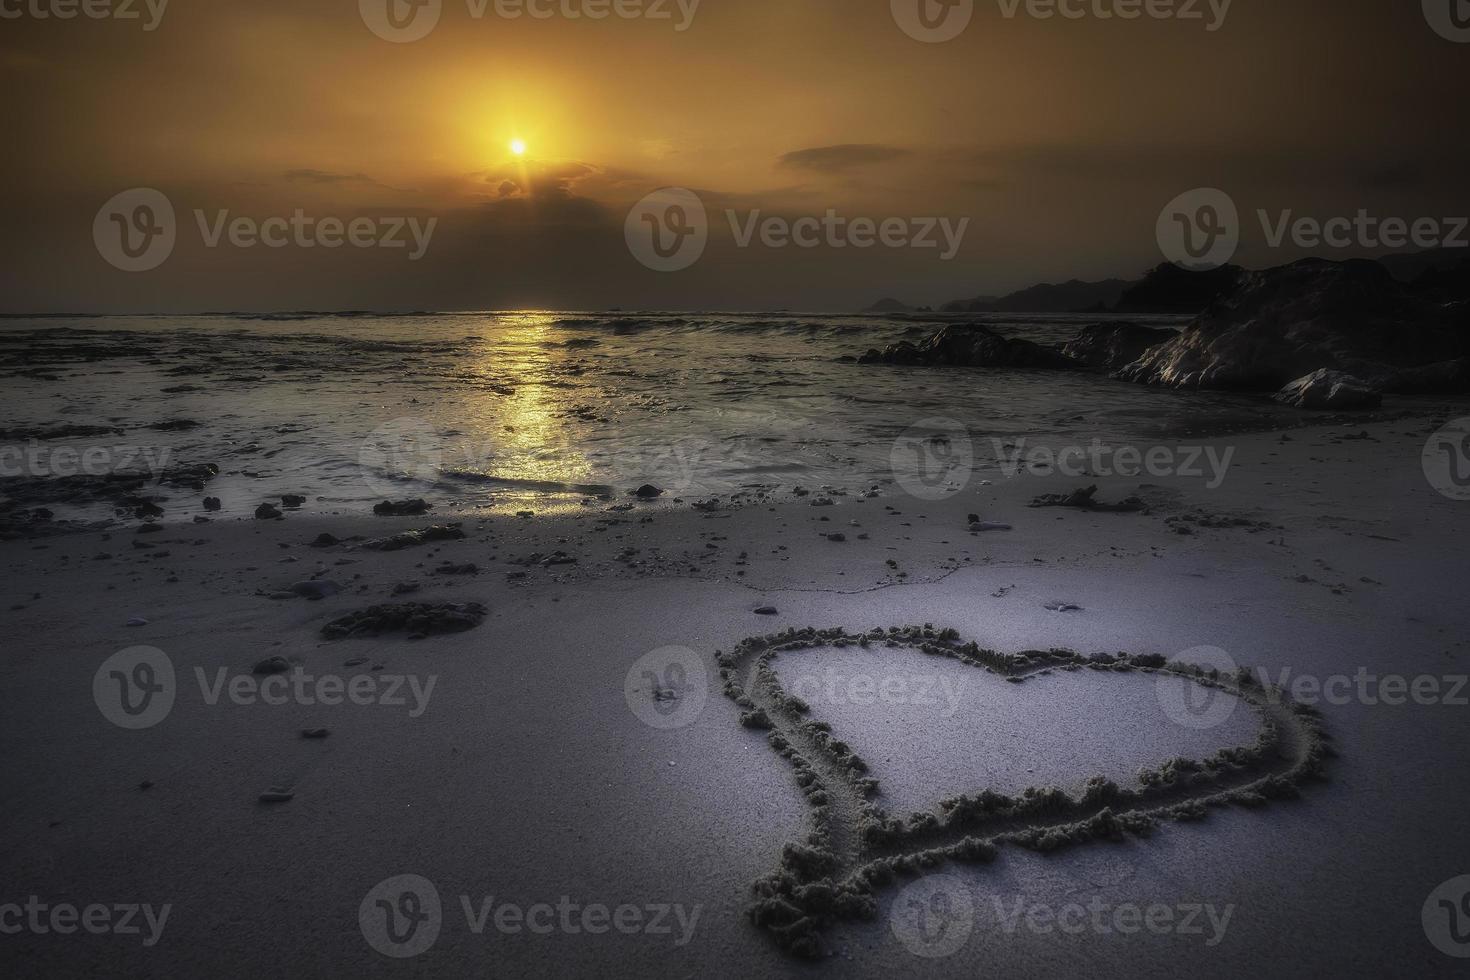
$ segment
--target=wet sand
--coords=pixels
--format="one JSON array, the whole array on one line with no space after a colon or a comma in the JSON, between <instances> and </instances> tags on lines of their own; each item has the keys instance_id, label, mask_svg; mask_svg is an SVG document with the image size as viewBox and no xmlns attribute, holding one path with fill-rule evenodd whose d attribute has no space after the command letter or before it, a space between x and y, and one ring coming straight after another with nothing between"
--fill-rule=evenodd
<instances>
[{"instance_id":1,"label":"wet sand","mask_svg":"<svg viewBox=\"0 0 1470 980\"><path fill-rule=\"evenodd\" d=\"M1034 496L1077 490L1075 479L1020 477L926 503L889 488L873 499L838 494L829 508L792 495L706 513L682 503L601 503L555 517L334 517L307 504L279 520L230 519L4 541L4 715L2 901L170 903L172 910L156 946L125 936L29 934L2 937L15 976L83 972L105 960L112 975L492 973L500 977L605 972L782 976L795 972L1142 976L1363 971L1450 975L1454 965L1425 940L1419 907L1439 883L1462 872L1470 833L1455 817L1470 709L1447 704L1327 704L1320 711L1339 757L1297 800L1212 810L1204 821L1165 824L1147 838L1091 842L1049 855L1002 844L991 864L943 866L974 898L974 930L953 955L916 957L889 925L904 883L877 889L874 922L842 922L823 932L825 958L803 967L749 920L753 884L779 866L784 846L811 833L812 808L787 765L722 690L714 653L789 628L864 630L928 623L1005 655L1047 649L1176 657L1205 645L1226 650L1240 665L1321 677L1357 673L1448 676L1466 673L1464 508L1428 486L1418 462L1431 422L1411 420L1240 437L1229 477L1214 491L1193 480L1096 479L1100 500L1144 499L1148 514L1028 508ZM1078 791L1087 780L1249 741L1252 726L1239 718L1203 734L1172 722L1149 686L1120 696L1117 713L1070 674L1063 683L973 684L964 707L976 724L952 731L912 705L811 704L813 717L857 726L850 739L881 787L890 764L896 813L998 782L1005 793L1036 783ZM1007 931L1000 908L1097 900L1116 904L1207 903L1234 908L1224 939L1208 947L1199 936ZM473 932L460 901L698 907L691 931L657 932ZM410 873L433 882L443 903L443 926L431 948L411 960L390 960L369 946L358 908L379 881ZM172 710L153 727L126 731L102 715L92 685L107 658L137 644L164 650L179 678ZM397 677L401 704L209 704L210 685L261 683L253 668L274 656L314 677L372 678L376 697ZM463 632L327 638L322 627L369 606L482 602L485 621ZM703 686L678 686L667 701L634 665L669 646L689 650L708 666ZM460 520L461 537L382 552L364 542ZM909 651L889 677L940 674ZM314 602L291 588L312 580L342 587ZM970 515L1013 529L970 532ZM1107 739L1129 740L1111 771Z\"/></svg>"}]
</instances>

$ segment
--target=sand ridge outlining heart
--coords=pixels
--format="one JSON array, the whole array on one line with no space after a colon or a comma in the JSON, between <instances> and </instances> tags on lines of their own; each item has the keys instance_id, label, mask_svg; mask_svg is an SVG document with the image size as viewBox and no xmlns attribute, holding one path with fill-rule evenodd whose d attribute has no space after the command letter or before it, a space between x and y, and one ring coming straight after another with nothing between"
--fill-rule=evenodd
<instances>
[{"instance_id":1,"label":"sand ridge outlining heart","mask_svg":"<svg viewBox=\"0 0 1470 980\"><path fill-rule=\"evenodd\" d=\"M902 875L919 876L947 861L981 863L992 861L1003 843L1045 853L1088 841L1149 835L1161 820L1200 820L1210 807L1255 806L1298 796L1301 784L1322 778L1327 759L1333 754L1316 712L1263 685L1243 669L1230 676L1191 665L1170 663L1158 655L1086 657L1064 649L1004 655L961 640L958 632L925 625L876 629L864 634L808 628L742 640L731 652L716 652L725 694L742 707L741 724L766 731L770 746L793 766L796 781L811 807L812 828L805 840L784 846L780 867L755 883L751 919L789 953L810 958L822 955L821 933L839 921L873 919L877 911L876 891ZM864 761L797 697L785 691L771 663L781 653L850 646L872 649L910 648L928 655L949 657L1020 684L1043 672L1087 670L1174 676L1226 692L1254 706L1262 723L1254 743L1225 749L1202 761L1177 758L1140 773L1137 787L1124 787L1098 776L1088 781L1079 797L1059 789L1033 787L1012 798L988 790L943 800L936 811L893 817L875 801L880 789Z\"/></svg>"}]
</instances>

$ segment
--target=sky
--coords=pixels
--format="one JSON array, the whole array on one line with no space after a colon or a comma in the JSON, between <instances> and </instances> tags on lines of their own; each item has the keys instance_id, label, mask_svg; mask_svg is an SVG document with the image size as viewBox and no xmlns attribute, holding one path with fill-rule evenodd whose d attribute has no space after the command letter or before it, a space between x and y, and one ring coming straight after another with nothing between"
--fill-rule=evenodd
<instances>
[{"instance_id":1,"label":"sky","mask_svg":"<svg viewBox=\"0 0 1470 980\"><path fill-rule=\"evenodd\" d=\"M1464 103L1470 48L1435 29L1433 6L1465 0L1176 0L1174 17L1111 18L1131 0L1061 0L1081 17L1044 16L1046 0L962 0L954 10L930 0L531 0L88 0L105 17L56 17L84 0L0 0L0 73L7 149L1 154L0 311L13 313L329 309L780 309L852 311L888 295L916 305L1010 291L1036 282L1136 276L1165 258L1157 230L1164 206L1193 188L1219 188L1240 210L1238 261L1258 268L1317 253L1336 258L1390 251L1358 235L1344 248L1273 244L1258 216L1449 218L1470 212ZM682 235L698 217L655 198L662 244L703 241L703 251L676 270L635 241L653 234L639 202L664 188L681 188L702 212L707 234ZM970 17L947 41L912 37L921 1L941 32ZM147 253L139 270L117 253L125 232ZM781 226L805 218L804 248L782 238ZM358 243L326 247L356 221ZM173 213L166 236L157 204L159 194ZM298 211L311 231L281 230Z\"/></svg>"}]
</instances>

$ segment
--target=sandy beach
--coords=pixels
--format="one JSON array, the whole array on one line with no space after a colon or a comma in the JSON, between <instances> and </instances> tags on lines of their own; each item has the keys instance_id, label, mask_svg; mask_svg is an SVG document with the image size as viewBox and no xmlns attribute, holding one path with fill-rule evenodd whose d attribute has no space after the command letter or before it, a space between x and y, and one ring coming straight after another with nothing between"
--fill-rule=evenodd
<instances>
[{"instance_id":1,"label":"sandy beach","mask_svg":"<svg viewBox=\"0 0 1470 980\"><path fill-rule=\"evenodd\" d=\"M1036 496L1078 489L1064 476L971 481L943 500L920 500L889 484L871 494L796 495L787 490L699 511L687 501L593 501L558 516L354 517L309 500L277 521L239 517L4 541L4 815L6 900L136 905L137 935L42 930L6 937L11 975L443 975L585 975L611 968L642 975L895 974L1037 976L1234 976L1268 961L1278 973L1366 972L1453 976L1456 965L1426 943L1420 908L1463 863L1470 834L1454 815L1469 719L1465 671L1463 508L1427 483L1419 456L1444 419L1424 416L1222 438L1209 444L1236 450L1226 480L1209 490L1196 478L1096 478L1098 501L1144 500L1146 513L1027 507ZM1188 662L1207 646L1315 701L1335 754L1296 799L1210 809L1204 820L1164 821L1148 835L1084 842L1055 855L1002 843L990 864L953 863L876 888L873 919L832 924L813 963L793 958L751 920L752 887L812 832L812 804L787 764L723 689L716 652L790 629L865 631L928 624L1003 655L1055 649ZM1056 786L1075 796L1094 775L1128 786L1139 771L1253 742L1261 720L1247 703L1203 724L1172 710L1160 677L1141 672L1059 671L1018 683L915 649L816 645L777 660L777 675L865 761L883 807L898 817L961 794ZM105 663L136 646L163 652L175 677L141 715L118 714ZM327 637L326 625L382 603L483 604L478 626L426 617L378 636ZM906 904L938 880L974 908L957 956L906 930ZM373 923L382 896L397 913L422 917L417 956L381 956ZM464 535L379 551L366 543L456 521ZM429 883L439 906L403 904L405 874ZM1163 904L1178 928L1140 927L1138 917ZM1070 933L1060 925L1084 910L1106 927ZM142 681L135 653L113 664L129 682ZM1010 529L970 530L972 516Z\"/></svg>"}]
</instances>

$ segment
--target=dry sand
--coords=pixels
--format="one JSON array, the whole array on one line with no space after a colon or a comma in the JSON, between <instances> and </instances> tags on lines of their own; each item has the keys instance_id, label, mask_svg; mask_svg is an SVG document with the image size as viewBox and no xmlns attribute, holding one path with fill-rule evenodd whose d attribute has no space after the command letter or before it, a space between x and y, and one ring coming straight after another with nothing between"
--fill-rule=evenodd
<instances>
[{"instance_id":1,"label":"dry sand","mask_svg":"<svg viewBox=\"0 0 1470 980\"><path fill-rule=\"evenodd\" d=\"M0 934L6 975L662 975L1200 976L1374 974L1453 975L1459 965L1429 945L1419 915L1431 890L1469 869L1470 831L1459 812L1470 706L1348 703L1321 708L1340 757L1300 801L1224 811L1123 843L1093 843L1045 857L1010 846L990 866L946 866L974 898L974 929L959 952L937 959L913 955L889 926L901 886L881 890L877 921L828 930L829 957L813 966L788 958L746 917L751 887L808 828L809 809L788 768L721 692L712 657L748 636L807 626L853 629L931 623L1004 653L1046 648L1175 656L1204 644L1226 650L1241 664L1316 676L1466 674L1467 509L1427 485L1418 458L1432 424L1411 420L1368 425L1371 441L1342 441L1336 428L1242 437L1230 477L1214 491L1193 480L1098 479L1103 500L1140 493L1155 506L1150 515L1026 508L1034 495L1073 490L1075 479L1020 477L927 503L897 493L812 508L809 497L708 514L670 503L610 513L601 505L559 517L466 519L466 538L383 554L354 544L310 548L318 534L373 537L433 524L437 518L345 518L303 509L279 521L221 520L138 537L129 529L3 543L5 629L0 902L171 904L157 945L140 936ZM877 676L949 678L964 694L948 718L928 704L812 704L869 762L895 813L962 792L1081 782L1250 740L1246 715L1203 733L1171 723L1147 681L1110 675L1098 685L1071 675L1013 686L900 650ZM241 677L273 655L317 676L435 679L418 716L406 681L403 705L208 704L195 675ZM698 907L687 943L671 911L671 934L471 931L460 901ZM1224 936L1007 931L998 908L1107 904L1232 907ZM165 650L178 674L173 710L156 726L129 732L104 719L93 696L93 675L112 654L137 644ZM392 960L369 947L358 908L379 881L408 873L430 880L443 901L442 927L432 947L413 959ZM323 624L367 606L394 601L485 603L482 626L454 635L323 640ZM634 703L693 714L688 725L663 731L640 720L624 697L630 669L645 653L684 646L709 663L706 690L659 703L634 672ZM1165 518L1196 509L1271 525L1176 532ZM347 588L320 601L270 596L317 573ZM513 560L560 550L579 562L548 567ZM851 650L812 654L855 675ZM968 513L1015 529L969 534ZM434 575L439 565L473 563L479 575ZM392 598L397 583L420 583L419 593Z\"/></svg>"}]
</instances>

